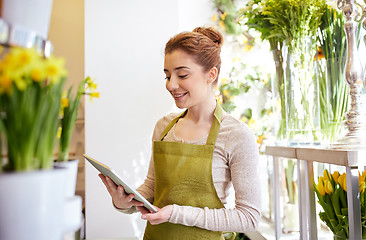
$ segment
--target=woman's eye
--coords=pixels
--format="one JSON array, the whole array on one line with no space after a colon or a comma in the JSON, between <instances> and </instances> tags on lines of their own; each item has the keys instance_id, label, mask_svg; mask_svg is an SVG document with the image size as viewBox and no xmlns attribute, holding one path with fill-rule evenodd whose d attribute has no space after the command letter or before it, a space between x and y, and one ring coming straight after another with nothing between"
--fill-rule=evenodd
<instances>
[{"instance_id":1,"label":"woman's eye","mask_svg":"<svg viewBox=\"0 0 366 240\"><path fill-rule=\"evenodd\" d=\"M165 80L169 81L170 79L171 78L167 76L166 78L165 76Z\"/></svg>"},{"instance_id":2,"label":"woman's eye","mask_svg":"<svg viewBox=\"0 0 366 240\"><path fill-rule=\"evenodd\" d=\"M181 78L185 78L189 75L187 74L185 75L180 75L177 77Z\"/></svg>"}]
</instances>

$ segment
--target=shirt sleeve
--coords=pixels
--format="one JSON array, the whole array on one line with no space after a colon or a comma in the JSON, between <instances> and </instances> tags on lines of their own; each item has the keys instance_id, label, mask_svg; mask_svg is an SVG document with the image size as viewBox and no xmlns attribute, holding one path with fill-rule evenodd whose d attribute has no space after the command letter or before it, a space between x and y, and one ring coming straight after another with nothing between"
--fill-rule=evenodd
<instances>
[{"instance_id":1,"label":"shirt sleeve","mask_svg":"<svg viewBox=\"0 0 366 240\"><path fill-rule=\"evenodd\" d=\"M241 125L241 127L234 130L230 133L225 141L226 155L230 170L232 184L235 192L235 207L231 209L222 208L218 209L201 208L186 206L173 205L173 212L168 222L189 226L193 226L213 231L245 232L256 230L260 216L260 186L257 172L259 157L258 149L255 137L252 131L245 125Z\"/></svg>"}]
</instances>

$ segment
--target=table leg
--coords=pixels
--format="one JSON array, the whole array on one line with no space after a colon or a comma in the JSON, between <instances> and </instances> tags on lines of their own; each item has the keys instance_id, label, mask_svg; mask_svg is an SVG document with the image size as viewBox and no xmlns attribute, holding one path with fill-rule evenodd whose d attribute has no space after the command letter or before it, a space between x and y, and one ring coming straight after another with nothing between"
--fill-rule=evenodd
<instances>
[{"instance_id":1,"label":"table leg","mask_svg":"<svg viewBox=\"0 0 366 240\"><path fill-rule=\"evenodd\" d=\"M273 193L274 199L274 217L275 233L276 239L280 239L282 233L281 220L280 198L281 195L280 190L281 185L280 176L279 160L278 157L273 157L273 171L274 195Z\"/></svg>"},{"instance_id":2,"label":"table leg","mask_svg":"<svg viewBox=\"0 0 366 240\"><path fill-rule=\"evenodd\" d=\"M348 205L349 225L349 239L355 239L360 240L362 235L361 232L361 217L360 204L359 181L358 168L356 167L346 167L347 189L347 201Z\"/></svg>"}]
</instances>

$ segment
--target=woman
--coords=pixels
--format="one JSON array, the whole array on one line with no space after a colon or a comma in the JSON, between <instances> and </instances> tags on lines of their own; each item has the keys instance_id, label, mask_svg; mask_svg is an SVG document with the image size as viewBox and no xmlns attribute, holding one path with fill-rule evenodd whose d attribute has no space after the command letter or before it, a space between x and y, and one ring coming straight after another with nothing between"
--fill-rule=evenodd
<instances>
[{"instance_id":1,"label":"woman","mask_svg":"<svg viewBox=\"0 0 366 240\"><path fill-rule=\"evenodd\" d=\"M139 210L142 214L142 219L148 220L145 232L144 239L223 239L222 231L241 232L256 230L260 215L260 193L259 180L257 176L258 154L257 145L254 135L248 126L223 111L219 104L215 101L214 89L217 84L221 65L220 52L223 39L220 33L212 28L202 28L198 27L191 32L183 32L170 39L166 45L165 52L164 72L166 76L166 88L174 98L177 108L188 109L181 114L171 114L164 117L157 122L153 135L153 152L146 180L137 190L147 199L160 209L157 213L152 213L142 207L143 204L133 199L133 194L126 195L122 186L116 186L110 179L100 175L112 198L114 206L122 212L131 213ZM224 208L231 184L235 191L235 208L229 209Z\"/></svg>"}]
</instances>

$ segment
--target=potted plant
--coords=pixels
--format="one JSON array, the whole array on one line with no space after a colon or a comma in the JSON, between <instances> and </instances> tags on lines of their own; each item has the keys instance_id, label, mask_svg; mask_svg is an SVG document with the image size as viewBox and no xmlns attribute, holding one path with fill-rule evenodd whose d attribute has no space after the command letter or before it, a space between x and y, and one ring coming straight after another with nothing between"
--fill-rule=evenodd
<instances>
[{"instance_id":1,"label":"potted plant","mask_svg":"<svg viewBox=\"0 0 366 240\"><path fill-rule=\"evenodd\" d=\"M64 59L51 56L45 59L32 49L11 47L2 50L0 64L0 137L2 145L7 149L7 156L0 159L0 239L60 239L63 230L61 223L64 199L63 185L65 174L65 169L53 169L53 157L56 138L61 100L62 90L67 73L64 67Z\"/></svg>"},{"instance_id":2,"label":"potted plant","mask_svg":"<svg viewBox=\"0 0 366 240\"><path fill-rule=\"evenodd\" d=\"M72 94L72 87L69 88L67 92L64 92L61 101L61 117L58 135L59 140L58 156L54 166L64 167L69 169L68 183L66 189L67 187L67 196L73 196L75 192L75 187L77 175L78 160L70 160L69 155L70 148L70 144L77 117L80 104L81 97L84 95L90 95L90 100L94 98L99 98L99 92L95 91L97 86L94 82L90 77L87 77L79 83L78 89L75 95Z\"/></svg>"},{"instance_id":3,"label":"potted plant","mask_svg":"<svg viewBox=\"0 0 366 240\"><path fill-rule=\"evenodd\" d=\"M81 209L81 197L75 195L75 190L78 168L78 159L69 159L70 144L78 113L80 102L82 95L89 95L90 99L99 97L99 92L95 92L97 85L90 77L87 77L79 83L78 89L75 95L72 94L72 87L69 88L67 92L64 92L61 101L61 117L58 136L59 140L58 156L56 161L55 166L67 169L67 176L65 182L66 210L68 214L64 216L63 222L67 232L73 232L80 227Z\"/></svg>"}]
</instances>

